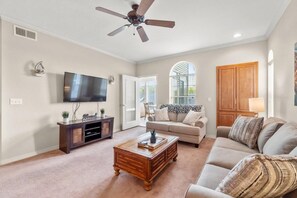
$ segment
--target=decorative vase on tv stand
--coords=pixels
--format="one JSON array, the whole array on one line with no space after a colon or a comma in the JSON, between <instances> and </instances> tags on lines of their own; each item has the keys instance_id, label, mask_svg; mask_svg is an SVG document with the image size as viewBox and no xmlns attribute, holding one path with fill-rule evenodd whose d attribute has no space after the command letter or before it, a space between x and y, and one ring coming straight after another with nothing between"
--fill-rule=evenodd
<instances>
[{"instance_id":1,"label":"decorative vase on tv stand","mask_svg":"<svg viewBox=\"0 0 297 198\"><path fill-rule=\"evenodd\" d=\"M65 123L69 122L69 112L65 111L62 112L63 122Z\"/></svg>"},{"instance_id":2,"label":"decorative vase on tv stand","mask_svg":"<svg viewBox=\"0 0 297 198\"><path fill-rule=\"evenodd\" d=\"M104 118L105 109L103 107L101 110L100 108L101 118Z\"/></svg>"}]
</instances>

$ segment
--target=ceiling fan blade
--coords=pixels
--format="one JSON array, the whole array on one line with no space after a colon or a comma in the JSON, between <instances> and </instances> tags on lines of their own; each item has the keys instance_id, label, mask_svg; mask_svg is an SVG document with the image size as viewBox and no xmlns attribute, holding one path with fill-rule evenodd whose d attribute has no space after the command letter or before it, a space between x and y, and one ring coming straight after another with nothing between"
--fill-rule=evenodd
<instances>
[{"instance_id":1,"label":"ceiling fan blade","mask_svg":"<svg viewBox=\"0 0 297 198\"><path fill-rule=\"evenodd\" d=\"M150 7L154 1L155 0L142 0L140 3L140 4L136 12L137 15L140 16L144 16L147 11Z\"/></svg>"},{"instance_id":2,"label":"ceiling fan blade","mask_svg":"<svg viewBox=\"0 0 297 198\"><path fill-rule=\"evenodd\" d=\"M158 26L170 28L173 28L175 26L175 22L174 21L170 21L158 20L147 19L146 21L145 19L145 24L147 25Z\"/></svg>"},{"instance_id":3,"label":"ceiling fan blade","mask_svg":"<svg viewBox=\"0 0 297 198\"><path fill-rule=\"evenodd\" d=\"M96 10L99 11L109 14L120 17L120 18L127 19L127 16L121 14L110 10L102 7L96 7Z\"/></svg>"},{"instance_id":4,"label":"ceiling fan blade","mask_svg":"<svg viewBox=\"0 0 297 198\"><path fill-rule=\"evenodd\" d=\"M121 32L126 29L131 25L129 24L125 24L127 25L122 26L119 28L118 28L115 30L109 33L108 36L113 36Z\"/></svg>"},{"instance_id":5,"label":"ceiling fan blade","mask_svg":"<svg viewBox=\"0 0 297 198\"><path fill-rule=\"evenodd\" d=\"M144 30L142 26L139 26L136 28L140 37L143 43L144 42L145 42L149 40L147 35Z\"/></svg>"}]
</instances>

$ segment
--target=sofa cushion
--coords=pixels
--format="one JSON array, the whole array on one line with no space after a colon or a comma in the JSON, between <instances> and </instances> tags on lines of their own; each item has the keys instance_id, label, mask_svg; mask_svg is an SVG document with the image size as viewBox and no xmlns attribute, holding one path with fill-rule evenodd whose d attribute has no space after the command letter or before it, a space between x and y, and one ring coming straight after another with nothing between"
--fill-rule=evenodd
<instances>
[{"instance_id":1,"label":"sofa cushion","mask_svg":"<svg viewBox=\"0 0 297 198\"><path fill-rule=\"evenodd\" d=\"M271 156L259 154L254 154L247 157L240 161L229 173L218 186L217 191L227 194L233 197L280 197L292 191L297 188L297 158L288 156Z\"/></svg>"},{"instance_id":2,"label":"sofa cushion","mask_svg":"<svg viewBox=\"0 0 297 198\"><path fill-rule=\"evenodd\" d=\"M202 117L202 113L198 112L193 112L195 111L190 110L183 121L181 121L185 124L189 124L188 125L194 126L196 121L198 121L200 117L201 118Z\"/></svg>"},{"instance_id":3,"label":"sofa cushion","mask_svg":"<svg viewBox=\"0 0 297 198\"><path fill-rule=\"evenodd\" d=\"M297 145L297 124L295 123L286 123L277 131L275 133L272 137L268 140L263 149L263 153L266 154L270 155L289 154Z\"/></svg>"},{"instance_id":4,"label":"sofa cushion","mask_svg":"<svg viewBox=\"0 0 297 198\"><path fill-rule=\"evenodd\" d=\"M201 173L197 182L197 184L202 186L205 187L215 190L222 180L226 177L230 170L231 169L228 169L213 165L209 164L205 164L205 165Z\"/></svg>"},{"instance_id":5,"label":"sofa cushion","mask_svg":"<svg viewBox=\"0 0 297 198\"><path fill-rule=\"evenodd\" d=\"M195 136L199 136L200 128L198 127L190 126L182 123L176 122L171 122L169 126L169 131L177 133L185 134Z\"/></svg>"},{"instance_id":6,"label":"sofa cushion","mask_svg":"<svg viewBox=\"0 0 297 198\"><path fill-rule=\"evenodd\" d=\"M217 137L223 137L228 138L230 130L231 130L231 127L227 126L218 126L217 129Z\"/></svg>"},{"instance_id":7,"label":"sofa cushion","mask_svg":"<svg viewBox=\"0 0 297 198\"><path fill-rule=\"evenodd\" d=\"M187 115L187 113L178 113L177 116L177 122L183 122L183 121Z\"/></svg>"},{"instance_id":8,"label":"sofa cushion","mask_svg":"<svg viewBox=\"0 0 297 198\"><path fill-rule=\"evenodd\" d=\"M226 148L217 147L213 147L210 153L206 162L208 164L210 164L222 167L222 168L231 169L241 160L245 157L251 155L251 153L250 153L239 151L234 150Z\"/></svg>"},{"instance_id":9,"label":"sofa cushion","mask_svg":"<svg viewBox=\"0 0 297 198\"><path fill-rule=\"evenodd\" d=\"M177 113L172 112L168 112L168 116L170 121L176 122L177 120Z\"/></svg>"},{"instance_id":10,"label":"sofa cushion","mask_svg":"<svg viewBox=\"0 0 297 198\"><path fill-rule=\"evenodd\" d=\"M263 153L263 148L266 143L270 137L272 137L277 130L283 125L283 123L273 122L266 124L261 131L258 137L257 144L258 144L258 148L261 153Z\"/></svg>"},{"instance_id":11,"label":"sofa cushion","mask_svg":"<svg viewBox=\"0 0 297 198\"><path fill-rule=\"evenodd\" d=\"M231 196L218 192L202 186L198 185L191 184L188 189L185 195L186 198L232 198Z\"/></svg>"},{"instance_id":12,"label":"sofa cushion","mask_svg":"<svg viewBox=\"0 0 297 198\"><path fill-rule=\"evenodd\" d=\"M238 116L238 117L233 125L231 129L228 137L234 140L244 144L248 145L249 148L255 148L256 146L258 136L262 128L264 119L263 117L259 118L240 116Z\"/></svg>"},{"instance_id":13,"label":"sofa cushion","mask_svg":"<svg viewBox=\"0 0 297 198\"><path fill-rule=\"evenodd\" d=\"M263 124L263 128L267 125L271 123L282 123L283 124L287 122L279 118L275 117L269 117L269 118L265 120Z\"/></svg>"},{"instance_id":14,"label":"sofa cushion","mask_svg":"<svg viewBox=\"0 0 297 198\"><path fill-rule=\"evenodd\" d=\"M163 131L167 131L169 130L169 126L171 123L172 122L158 121L148 121L146 124L146 128L149 129L153 129Z\"/></svg>"},{"instance_id":15,"label":"sofa cushion","mask_svg":"<svg viewBox=\"0 0 297 198\"><path fill-rule=\"evenodd\" d=\"M155 120L158 121L169 121L168 112L168 108L164 108L162 109L155 109Z\"/></svg>"},{"instance_id":16,"label":"sofa cushion","mask_svg":"<svg viewBox=\"0 0 297 198\"><path fill-rule=\"evenodd\" d=\"M254 154L252 153L256 153L260 152L256 149L251 149L245 145L235 141L228 138L218 137L215 142L213 146L214 147L218 147L232 149L238 151L246 152L249 153Z\"/></svg>"}]
</instances>

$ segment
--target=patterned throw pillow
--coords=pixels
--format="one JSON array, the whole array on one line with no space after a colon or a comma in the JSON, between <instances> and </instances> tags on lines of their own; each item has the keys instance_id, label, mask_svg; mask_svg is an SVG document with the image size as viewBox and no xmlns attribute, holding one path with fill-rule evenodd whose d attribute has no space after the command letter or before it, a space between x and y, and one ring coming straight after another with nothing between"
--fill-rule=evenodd
<instances>
[{"instance_id":1,"label":"patterned throw pillow","mask_svg":"<svg viewBox=\"0 0 297 198\"><path fill-rule=\"evenodd\" d=\"M191 110L190 110L183 121L184 124L188 124L189 125L194 126L196 121L198 121L198 119L202 117L202 113L200 112L195 112Z\"/></svg>"},{"instance_id":2,"label":"patterned throw pillow","mask_svg":"<svg viewBox=\"0 0 297 198\"><path fill-rule=\"evenodd\" d=\"M252 149L256 147L258 136L262 128L263 122L264 117L258 118L252 117L238 116L238 117L231 128L230 132L228 137L238 142L245 144L250 148Z\"/></svg>"},{"instance_id":3,"label":"patterned throw pillow","mask_svg":"<svg viewBox=\"0 0 297 198\"><path fill-rule=\"evenodd\" d=\"M159 109L155 109L154 114L155 112L155 120L158 121L169 121L168 112L168 108L166 107L167 108Z\"/></svg>"},{"instance_id":4,"label":"patterned throw pillow","mask_svg":"<svg viewBox=\"0 0 297 198\"><path fill-rule=\"evenodd\" d=\"M255 198L272 197L280 197L296 189L297 189L297 157L285 156L278 155L272 156L265 155L259 154L254 154L245 158L238 163L228 174L219 185L215 190L229 195L233 197L251 197Z\"/></svg>"}]
</instances>

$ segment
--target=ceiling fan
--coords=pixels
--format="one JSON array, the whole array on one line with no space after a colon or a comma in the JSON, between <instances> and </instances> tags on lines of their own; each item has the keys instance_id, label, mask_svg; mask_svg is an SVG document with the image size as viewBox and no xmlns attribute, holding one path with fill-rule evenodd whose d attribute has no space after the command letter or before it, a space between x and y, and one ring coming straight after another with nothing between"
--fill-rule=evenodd
<instances>
[{"instance_id":1,"label":"ceiling fan","mask_svg":"<svg viewBox=\"0 0 297 198\"><path fill-rule=\"evenodd\" d=\"M115 30L109 33L108 36L113 36L119 33L128 28L132 25L135 27L143 43L144 42L145 42L149 40L149 39L142 26L140 25L143 24L143 23L147 25L158 26L163 27L172 28L175 26L175 22L173 21L156 20L152 19L145 19L145 14L150 7L154 1L155 0L142 0L139 5L137 4L133 4L132 7L132 11L128 12L127 16L121 14L105 8L101 7L96 7L96 10L109 14L128 20L129 24L126 24Z\"/></svg>"}]
</instances>

